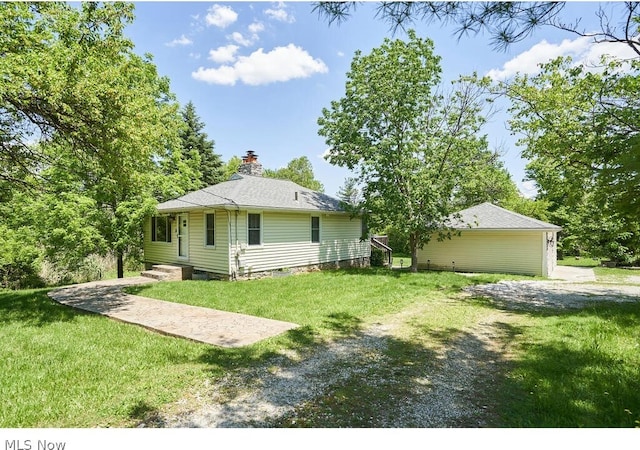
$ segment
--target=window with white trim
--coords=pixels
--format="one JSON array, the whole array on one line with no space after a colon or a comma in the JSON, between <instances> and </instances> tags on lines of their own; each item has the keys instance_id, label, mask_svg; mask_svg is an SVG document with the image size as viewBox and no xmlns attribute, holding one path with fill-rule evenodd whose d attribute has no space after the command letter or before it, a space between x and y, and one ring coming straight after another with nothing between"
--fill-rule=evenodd
<instances>
[{"instance_id":1,"label":"window with white trim","mask_svg":"<svg viewBox=\"0 0 640 450\"><path fill-rule=\"evenodd\" d=\"M168 216L153 216L151 219L151 240L154 242L164 242L171 243L171 224L170 220Z\"/></svg>"},{"instance_id":2,"label":"window with white trim","mask_svg":"<svg viewBox=\"0 0 640 450\"><path fill-rule=\"evenodd\" d=\"M257 213L249 213L248 216L248 245L261 245L261 214Z\"/></svg>"},{"instance_id":3,"label":"window with white trim","mask_svg":"<svg viewBox=\"0 0 640 450\"><path fill-rule=\"evenodd\" d=\"M215 213L205 213L205 246L215 246Z\"/></svg>"}]
</instances>

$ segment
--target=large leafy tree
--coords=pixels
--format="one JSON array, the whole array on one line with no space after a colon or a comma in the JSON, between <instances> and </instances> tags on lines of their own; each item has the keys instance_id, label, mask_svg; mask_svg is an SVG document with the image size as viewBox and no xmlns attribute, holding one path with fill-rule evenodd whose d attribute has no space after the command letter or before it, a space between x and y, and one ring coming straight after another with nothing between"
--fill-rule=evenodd
<instances>
[{"instance_id":1,"label":"large leafy tree","mask_svg":"<svg viewBox=\"0 0 640 450\"><path fill-rule=\"evenodd\" d=\"M274 170L272 169L265 169L263 172L263 176L273 178L286 179L315 191L322 192L324 191L324 187L320 181L316 180L311 162L306 156L301 156L303 157L295 158L288 163L286 167Z\"/></svg>"},{"instance_id":2,"label":"large leafy tree","mask_svg":"<svg viewBox=\"0 0 640 450\"><path fill-rule=\"evenodd\" d=\"M372 228L382 229L389 225L408 235L412 258L412 270L417 270L417 249L425 245L434 233L443 238L451 234L444 224L447 218L458 209L462 182L469 177L481 178L492 155L487 148L486 138L477 134L485 120L482 114L488 80L479 80L475 77L461 78L448 93L439 92L440 76L440 58L433 53L433 42L419 38L410 29L407 41L385 39L384 43L366 56L357 51L348 73L344 96L323 110L319 120L319 133L330 147L329 162L353 170L363 188L362 208L370 214Z\"/></svg>"},{"instance_id":3,"label":"large leafy tree","mask_svg":"<svg viewBox=\"0 0 640 450\"><path fill-rule=\"evenodd\" d=\"M82 3L78 8L62 3L3 3L0 7L0 22L3 32L0 36L0 136L0 179L11 183L12 188L29 185L33 202L45 203L46 195L52 195L61 218L57 228L95 230L95 242L104 242L106 248L117 256L119 277L123 275L123 256L139 248L142 220L154 207L154 196L160 199L177 195L193 187L194 175L182 161L178 134L180 119L167 79L158 76L150 56L141 57L134 53L132 43L123 33L124 27L133 20L133 5L124 3ZM45 242L61 252L74 244L71 232L67 238L62 231L59 239L51 235ZM72 210L84 210L88 205L93 213L88 215L86 228L78 225ZM175 168L168 176L164 168L169 165ZM33 227L41 222L34 218ZM85 241L77 239L76 246Z\"/></svg>"},{"instance_id":4,"label":"large leafy tree","mask_svg":"<svg viewBox=\"0 0 640 450\"><path fill-rule=\"evenodd\" d=\"M541 198L551 201L555 216L565 228L569 244L576 250L584 249L594 254L628 262L640 257L640 132L640 102L637 95L640 90L640 61L623 62L611 60L598 71L574 66L569 58L561 58L543 66L541 73L533 77L519 76L503 87L513 103L511 125L512 130L522 134L523 155L531 160L527 168L529 176L538 184Z\"/></svg>"},{"instance_id":5,"label":"large leafy tree","mask_svg":"<svg viewBox=\"0 0 640 450\"><path fill-rule=\"evenodd\" d=\"M224 181L223 164L220 156L214 152L214 141L208 139L207 135L204 131L204 124L196 112L195 107L190 100L181 111L182 118L184 122L184 126L180 133L183 157L189 160L196 162L195 166L201 174L201 187L209 186Z\"/></svg>"}]
</instances>

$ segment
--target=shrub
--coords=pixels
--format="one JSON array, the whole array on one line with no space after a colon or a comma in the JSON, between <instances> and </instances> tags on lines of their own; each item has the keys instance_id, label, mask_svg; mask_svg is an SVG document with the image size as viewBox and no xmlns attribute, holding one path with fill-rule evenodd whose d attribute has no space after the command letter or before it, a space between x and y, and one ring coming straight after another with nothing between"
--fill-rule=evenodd
<instances>
[{"instance_id":1,"label":"shrub","mask_svg":"<svg viewBox=\"0 0 640 450\"><path fill-rule=\"evenodd\" d=\"M377 248L373 247L371 249L370 265L373 267L384 267L386 262L385 259L385 252Z\"/></svg>"},{"instance_id":2,"label":"shrub","mask_svg":"<svg viewBox=\"0 0 640 450\"><path fill-rule=\"evenodd\" d=\"M34 287L41 287L43 284L38 275L41 252L35 244L31 234L28 229L22 228L14 229L0 224L0 233L4 237L0 242L0 288L19 289Z\"/></svg>"}]
</instances>

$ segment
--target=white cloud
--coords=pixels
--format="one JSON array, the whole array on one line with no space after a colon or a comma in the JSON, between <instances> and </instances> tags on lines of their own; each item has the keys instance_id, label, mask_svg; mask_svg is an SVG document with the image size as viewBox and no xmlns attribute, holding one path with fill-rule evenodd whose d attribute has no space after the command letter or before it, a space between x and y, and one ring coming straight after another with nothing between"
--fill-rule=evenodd
<instances>
[{"instance_id":1,"label":"white cloud","mask_svg":"<svg viewBox=\"0 0 640 450\"><path fill-rule=\"evenodd\" d=\"M207 68L201 67L191 75L194 79L212 84L234 85L239 81L248 85L263 85L275 82L285 82L293 79L306 78L318 73L325 73L329 70L322 60L313 57L305 50L292 44L285 47L277 47L266 53L261 48L247 56L239 56L233 66L225 65L215 68Z\"/></svg>"},{"instance_id":2,"label":"white cloud","mask_svg":"<svg viewBox=\"0 0 640 450\"><path fill-rule=\"evenodd\" d=\"M244 36L239 32L233 32L232 34L227 37L232 40L238 44L243 46L246 47L251 46L254 42L258 40L258 36L256 35L255 34L248 38Z\"/></svg>"},{"instance_id":3,"label":"white cloud","mask_svg":"<svg viewBox=\"0 0 640 450\"><path fill-rule=\"evenodd\" d=\"M223 63L232 62L236 59L235 55L239 47L231 44L232 45L223 46L210 50L208 59L213 61L217 63Z\"/></svg>"},{"instance_id":4,"label":"white cloud","mask_svg":"<svg viewBox=\"0 0 640 450\"><path fill-rule=\"evenodd\" d=\"M345 53L341 51L338 51L337 54L338 57L344 57L345 55Z\"/></svg>"},{"instance_id":5,"label":"white cloud","mask_svg":"<svg viewBox=\"0 0 640 450\"><path fill-rule=\"evenodd\" d=\"M207 25L212 25L221 28L225 28L236 21L239 15L231 8L232 7L215 4L209 8L205 20Z\"/></svg>"},{"instance_id":6,"label":"white cloud","mask_svg":"<svg viewBox=\"0 0 640 450\"><path fill-rule=\"evenodd\" d=\"M573 40L566 39L558 44L550 43L544 40L533 46L528 50L508 61L499 69L491 69L486 75L495 80L505 80L513 76L517 73L532 75L540 71L539 64L544 63L561 56L571 56L576 65L581 64L594 66L599 64L601 56L607 54L617 58L626 59L633 56L633 50L628 46L617 43L594 43L590 37L579 37Z\"/></svg>"},{"instance_id":7,"label":"white cloud","mask_svg":"<svg viewBox=\"0 0 640 450\"><path fill-rule=\"evenodd\" d=\"M260 32L264 31L265 28L263 23L259 22L255 22L251 24L250 24L248 28L248 29L251 33L256 34Z\"/></svg>"},{"instance_id":8,"label":"white cloud","mask_svg":"<svg viewBox=\"0 0 640 450\"><path fill-rule=\"evenodd\" d=\"M180 45L180 46L184 46L193 44L192 40L188 38L183 34L181 37L165 44L166 46L170 47L174 47Z\"/></svg>"},{"instance_id":9,"label":"white cloud","mask_svg":"<svg viewBox=\"0 0 640 450\"><path fill-rule=\"evenodd\" d=\"M264 13L270 18L278 21L287 23L291 23L295 22L295 17L287 12L285 4L281 2L275 9L270 8L265 10Z\"/></svg>"},{"instance_id":10,"label":"white cloud","mask_svg":"<svg viewBox=\"0 0 640 450\"><path fill-rule=\"evenodd\" d=\"M517 183L519 190L524 197L532 199L536 197L538 193L536 182L533 180L528 180Z\"/></svg>"}]
</instances>

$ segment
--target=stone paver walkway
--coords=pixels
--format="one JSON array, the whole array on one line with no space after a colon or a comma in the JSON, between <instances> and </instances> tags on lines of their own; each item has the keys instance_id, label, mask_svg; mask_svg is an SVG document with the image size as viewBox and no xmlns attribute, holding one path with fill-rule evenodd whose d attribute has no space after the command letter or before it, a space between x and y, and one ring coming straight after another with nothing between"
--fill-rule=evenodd
<instances>
[{"instance_id":1,"label":"stone paver walkway","mask_svg":"<svg viewBox=\"0 0 640 450\"><path fill-rule=\"evenodd\" d=\"M241 347L282 333L298 326L292 323L206 308L162 301L124 293L122 287L155 282L143 276L123 279L92 282L55 289L49 292L50 297L61 304L104 315L125 322L136 324L164 334L181 337L222 347Z\"/></svg>"}]
</instances>

